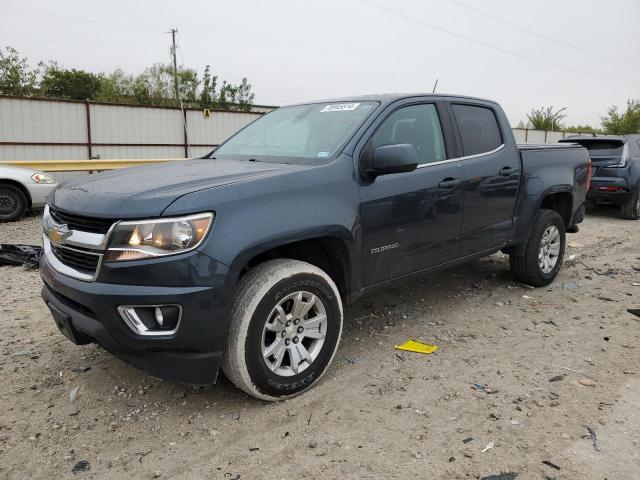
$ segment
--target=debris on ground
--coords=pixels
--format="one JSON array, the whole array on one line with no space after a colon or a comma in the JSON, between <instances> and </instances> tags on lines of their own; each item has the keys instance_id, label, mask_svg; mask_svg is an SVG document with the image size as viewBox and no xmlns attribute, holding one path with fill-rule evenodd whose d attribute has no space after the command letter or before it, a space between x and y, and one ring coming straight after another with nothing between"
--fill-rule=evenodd
<instances>
[{"instance_id":1,"label":"debris on ground","mask_svg":"<svg viewBox=\"0 0 640 480\"><path fill-rule=\"evenodd\" d=\"M499 390L497 390L490 388L488 384L473 384L469 387L473 390L488 394L492 394L497 392Z\"/></svg>"},{"instance_id":2,"label":"debris on ground","mask_svg":"<svg viewBox=\"0 0 640 480\"><path fill-rule=\"evenodd\" d=\"M469 438L466 438L462 440L464 444L466 444L472 441L474 439L471 437L467 437Z\"/></svg>"},{"instance_id":3,"label":"debris on ground","mask_svg":"<svg viewBox=\"0 0 640 480\"><path fill-rule=\"evenodd\" d=\"M594 380L590 378L586 378L586 377L577 380L580 385L592 387L596 384Z\"/></svg>"},{"instance_id":4,"label":"debris on ground","mask_svg":"<svg viewBox=\"0 0 640 480\"><path fill-rule=\"evenodd\" d=\"M89 366L80 366L72 369L72 372L75 373L84 373L91 369L91 367Z\"/></svg>"},{"instance_id":5,"label":"debris on ground","mask_svg":"<svg viewBox=\"0 0 640 480\"><path fill-rule=\"evenodd\" d=\"M419 341L411 340L407 340L404 344L400 345L394 345L394 349L424 354L429 354L433 353L438 350L439 347L435 345L430 345Z\"/></svg>"},{"instance_id":6,"label":"debris on ground","mask_svg":"<svg viewBox=\"0 0 640 480\"><path fill-rule=\"evenodd\" d=\"M355 364L357 361L357 357L355 356L349 356L344 359L350 364Z\"/></svg>"},{"instance_id":7,"label":"debris on ground","mask_svg":"<svg viewBox=\"0 0 640 480\"><path fill-rule=\"evenodd\" d=\"M587 429L589 433L592 440L593 445L596 451L601 451L598 439L594 428L590 426L585 426Z\"/></svg>"},{"instance_id":8,"label":"debris on ground","mask_svg":"<svg viewBox=\"0 0 640 480\"><path fill-rule=\"evenodd\" d=\"M39 264L39 259L42 254L43 250L41 247L33 245L22 245L0 244L0 266L24 266L28 268L33 268L37 269Z\"/></svg>"},{"instance_id":9,"label":"debris on ground","mask_svg":"<svg viewBox=\"0 0 640 480\"><path fill-rule=\"evenodd\" d=\"M627 311L632 314L638 317L640 317L640 308L638 309L628 309Z\"/></svg>"},{"instance_id":10,"label":"debris on ground","mask_svg":"<svg viewBox=\"0 0 640 480\"><path fill-rule=\"evenodd\" d=\"M549 461L545 460L541 462L542 463L556 470L560 470L561 468L561 467Z\"/></svg>"},{"instance_id":11,"label":"debris on ground","mask_svg":"<svg viewBox=\"0 0 640 480\"><path fill-rule=\"evenodd\" d=\"M562 381L565 377L565 375L563 374L552 377L552 378L549 379L549 382L555 382Z\"/></svg>"},{"instance_id":12,"label":"debris on ground","mask_svg":"<svg viewBox=\"0 0 640 480\"><path fill-rule=\"evenodd\" d=\"M481 477L481 480L514 480L518 477L518 473L512 472L507 472L509 473L505 473L497 474Z\"/></svg>"},{"instance_id":13,"label":"debris on ground","mask_svg":"<svg viewBox=\"0 0 640 480\"><path fill-rule=\"evenodd\" d=\"M494 442L489 442L481 451L481 453L484 453L489 450L493 448L494 448L495 444Z\"/></svg>"},{"instance_id":14,"label":"debris on ground","mask_svg":"<svg viewBox=\"0 0 640 480\"><path fill-rule=\"evenodd\" d=\"M77 386L71 389L69 393L69 398L72 403L77 397L81 387Z\"/></svg>"},{"instance_id":15,"label":"debris on ground","mask_svg":"<svg viewBox=\"0 0 640 480\"><path fill-rule=\"evenodd\" d=\"M83 460L79 461L73 466L72 471L73 474L89 471L91 467L90 468L90 463L86 460Z\"/></svg>"}]
</instances>

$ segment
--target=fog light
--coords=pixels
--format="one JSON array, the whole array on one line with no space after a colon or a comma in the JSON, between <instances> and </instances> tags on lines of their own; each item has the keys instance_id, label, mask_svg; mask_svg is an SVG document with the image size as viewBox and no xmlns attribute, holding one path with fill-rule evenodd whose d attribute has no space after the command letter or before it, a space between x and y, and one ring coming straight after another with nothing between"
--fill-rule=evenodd
<instances>
[{"instance_id":1,"label":"fog light","mask_svg":"<svg viewBox=\"0 0 640 480\"><path fill-rule=\"evenodd\" d=\"M118 307L118 312L128 327L136 334L146 336L151 336L172 335L178 330L182 312L180 305L139 305L135 306L122 306Z\"/></svg>"}]
</instances>

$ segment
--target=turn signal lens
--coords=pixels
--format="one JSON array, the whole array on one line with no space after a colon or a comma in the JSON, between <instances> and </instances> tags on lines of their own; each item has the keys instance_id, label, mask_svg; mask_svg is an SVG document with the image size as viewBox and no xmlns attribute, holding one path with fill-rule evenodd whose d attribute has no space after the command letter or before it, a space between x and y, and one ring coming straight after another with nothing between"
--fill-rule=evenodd
<instances>
[{"instance_id":1,"label":"turn signal lens","mask_svg":"<svg viewBox=\"0 0 640 480\"><path fill-rule=\"evenodd\" d=\"M34 182L38 184L52 184L56 183L55 179L48 175L43 173L36 173L31 177Z\"/></svg>"}]
</instances>

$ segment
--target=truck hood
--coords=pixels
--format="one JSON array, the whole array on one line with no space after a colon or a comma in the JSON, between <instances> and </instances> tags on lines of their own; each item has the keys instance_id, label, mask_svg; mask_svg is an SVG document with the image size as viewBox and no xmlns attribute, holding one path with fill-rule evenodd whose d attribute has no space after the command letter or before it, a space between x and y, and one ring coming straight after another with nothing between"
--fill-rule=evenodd
<instances>
[{"instance_id":1,"label":"truck hood","mask_svg":"<svg viewBox=\"0 0 640 480\"><path fill-rule=\"evenodd\" d=\"M158 217L174 201L183 195L210 188L241 182L249 181L268 176L279 175L309 167L294 165L233 160L196 159L192 160L179 161L115 170L88 176L80 180L66 183L57 188L49 201L55 208L83 216L120 219L129 218Z\"/></svg>"}]
</instances>

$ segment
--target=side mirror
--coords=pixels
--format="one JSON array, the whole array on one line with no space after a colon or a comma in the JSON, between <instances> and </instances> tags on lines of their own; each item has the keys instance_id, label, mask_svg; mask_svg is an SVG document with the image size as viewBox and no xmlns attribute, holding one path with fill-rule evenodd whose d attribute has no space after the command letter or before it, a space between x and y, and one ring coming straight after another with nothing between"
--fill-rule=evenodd
<instances>
[{"instance_id":1,"label":"side mirror","mask_svg":"<svg viewBox=\"0 0 640 480\"><path fill-rule=\"evenodd\" d=\"M390 145L379 146L372 151L366 149L361 160L361 172L366 176L372 178L382 175L397 173L409 172L415 170L418 165L418 161L417 152L414 146L410 144L394 144Z\"/></svg>"}]
</instances>

